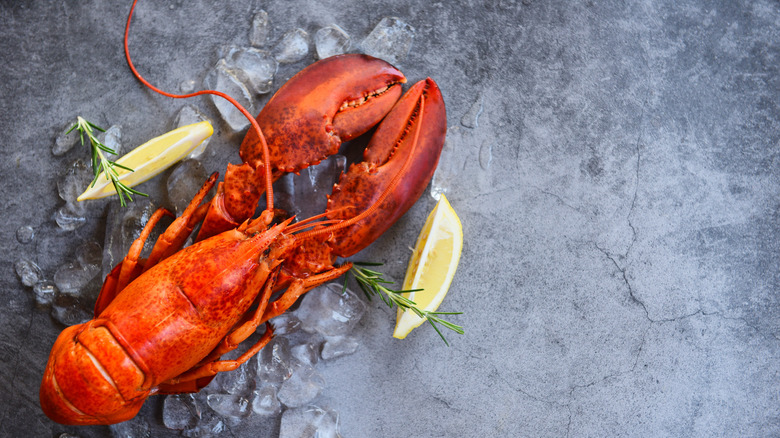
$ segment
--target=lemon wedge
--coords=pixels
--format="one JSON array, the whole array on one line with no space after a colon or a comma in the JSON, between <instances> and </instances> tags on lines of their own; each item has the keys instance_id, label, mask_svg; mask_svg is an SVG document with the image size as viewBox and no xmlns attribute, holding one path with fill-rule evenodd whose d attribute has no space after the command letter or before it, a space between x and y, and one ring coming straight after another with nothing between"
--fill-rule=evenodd
<instances>
[{"instance_id":1,"label":"lemon wedge","mask_svg":"<svg viewBox=\"0 0 780 438\"><path fill-rule=\"evenodd\" d=\"M186 156L213 133L213 126L207 121L184 126L152 139L136 148L116 161L117 164L133 169L132 172L116 167L119 181L130 187L140 184L157 175ZM76 199L80 201L88 199L97 199L116 194L114 187L110 180L106 178L105 174L101 174L94 186L90 187Z\"/></svg>"},{"instance_id":2,"label":"lemon wedge","mask_svg":"<svg viewBox=\"0 0 780 438\"><path fill-rule=\"evenodd\" d=\"M444 195L442 195L435 208L429 215L418 237L403 283L403 290L423 289L403 295L416 303L418 308L425 311L435 311L440 305L448 290L458 265L461 253L463 241L462 228L459 218ZM410 310L403 310L399 308L393 337L403 339L415 328L426 321Z\"/></svg>"}]
</instances>

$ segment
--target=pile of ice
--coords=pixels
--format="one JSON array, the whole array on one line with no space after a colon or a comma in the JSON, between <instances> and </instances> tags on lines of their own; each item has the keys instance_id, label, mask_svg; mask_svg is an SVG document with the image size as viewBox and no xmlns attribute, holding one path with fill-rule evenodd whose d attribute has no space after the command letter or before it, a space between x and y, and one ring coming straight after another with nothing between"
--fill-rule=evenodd
<instances>
[{"instance_id":1,"label":"pile of ice","mask_svg":"<svg viewBox=\"0 0 780 438\"><path fill-rule=\"evenodd\" d=\"M218 61L205 77L204 87L225 93L234 98L254 116L257 110L255 104L259 96L271 92L274 77L280 64L292 64L309 58L312 39L306 30L297 28L286 31L272 46L272 28L267 11L260 11L255 14L249 34L249 47L230 47L222 50ZM414 28L396 17L386 17L381 20L356 49L394 64L403 60L410 50L414 36ZM338 25L330 24L317 30L313 38L314 51L318 59L348 53L352 47L350 35ZM221 97L211 96L212 101L221 117L233 132L241 131L249 127L249 121L236 107Z\"/></svg>"},{"instance_id":2,"label":"pile of ice","mask_svg":"<svg viewBox=\"0 0 780 438\"><path fill-rule=\"evenodd\" d=\"M317 436L322 437L338 437L338 415L331 409L317 404L326 382L316 368L320 360L330 360L353 353L358 347L357 338L350 333L366 311L366 304L357 294L339 284L331 283L307 292L297 310L286 313L272 320L275 336L259 353L236 370L218 374L214 380L198 394L168 395L164 402L162 416L164 425L170 429L181 430L185 437L203 437L215 435L227 427L234 426L251 416L268 417L282 415L281 437ZM235 359L240 352L232 352L222 358ZM309 435L300 435L303 430L317 431Z\"/></svg>"}]
</instances>

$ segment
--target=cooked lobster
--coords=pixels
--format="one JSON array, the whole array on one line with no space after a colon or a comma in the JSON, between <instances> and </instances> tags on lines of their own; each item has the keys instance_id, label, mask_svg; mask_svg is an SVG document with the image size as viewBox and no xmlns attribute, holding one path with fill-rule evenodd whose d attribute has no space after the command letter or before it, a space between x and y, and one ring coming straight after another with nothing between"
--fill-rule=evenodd
<instances>
[{"instance_id":1,"label":"cooked lobster","mask_svg":"<svg viewBox=\"0 0 780 438\"><path fill-rule=\"evenodd\" d=\"M373 242L415 203L432 177L443 145L446 127L444 101L433 79L420 80L400 99L404 75L386 62L363 55L344 55L323 60L307 67L283 85L255 119L248 115L253 124L240 149L243 165L230 165L213 198L207 202L208 191L216 184L217 174L211 176L184 212L160 236L147 259L141 258L141 247L160 218L171 213L161 209L154 214L125 257L106 278L95 307L95 320L65 329L54 343L41 385L40 400L44 413L62 424L111 424L133 418L149 395L199 391L219 372L233 370L257 353L272 338L273 328L267 321L287 310L303 293L348 271L352 264L335 265L337 258L353 255ZM291 218L275 223L272 182L286 172L297 172L338 151L340 143L364 133L381 121L364 153L364 161L351 166L335 185L324 215L293 223ZM265 323L266 327L261 339L235 360L219 360L223 354L234 349ZM203 91L186 95L171 95L149 85L134 68L126 45L132 7L124 37L128 63L139 80L169 97L186 97L215 92ZM258 218L251 219L264 192L267 206ZM201 227L194 245L182 247L199 222Z\"/></svg>"}]
</instances>

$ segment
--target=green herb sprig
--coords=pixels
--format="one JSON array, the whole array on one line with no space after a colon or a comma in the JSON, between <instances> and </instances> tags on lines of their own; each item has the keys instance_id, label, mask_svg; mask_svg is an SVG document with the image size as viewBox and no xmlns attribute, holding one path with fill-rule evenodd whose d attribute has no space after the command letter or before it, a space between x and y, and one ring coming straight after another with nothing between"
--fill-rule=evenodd
<instances>
[{"instance_id":1,"label":"green herb sprig","mask_svg":"<svg viewBox=\"0 0 780 438\"><path fill-rule=\"evenodd\" d=\"M65 134L69 133L75 129L79 132L82 146L85 142L84 137L86 136L90 144L92 155L91 160L94 177L89 187L94 187L100 174L103 172L112 183L119 197L121 206L126 206L124 197L133 202L132 194L148 197L148 195L129 187L120 181L117 173L116 168L120 168L132 172L135 170L109 160L105 157L104 152L116 155L117 152L101 143L94 134L94 129L104 133L105 130L79 116L78 115L76 123Z\"/></svg>"},{"instance_id":2,"label":"green herb sprig","mask_svg":"<svg viewBox=\"0 0 780 438\"><path fill-rule=\"evenodd\" d=\"M450 346L437 325L438 324L459 334L464 334L464 329L460 326L440 318L439 315L458 315L464 312L433 312L420 309L415 302L402 295L404 293L415 292L423 289L405 290L394 290L384 286L393 283L384 279L383 274L377 271L366 268L365 266L381 266L381 263L353 262L353 266L345 277L344 290L347 286L348 274L352 273L368 299L371 300L374 295L378 295L391 309L395 305L404 310L411 310L419 317L427 320L440 336L447 346Z\"/></svg>"}]
</instances>

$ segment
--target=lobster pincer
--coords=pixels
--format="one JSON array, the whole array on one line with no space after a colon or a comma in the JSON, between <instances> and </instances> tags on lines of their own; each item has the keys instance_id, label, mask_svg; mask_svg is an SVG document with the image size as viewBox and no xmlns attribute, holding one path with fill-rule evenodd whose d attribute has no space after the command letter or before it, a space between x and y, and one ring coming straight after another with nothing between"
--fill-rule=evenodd
<instances>
[{"instance_id":1,"label":"lobster pincer","mask_svg":"<svg viewBox=\"0 0 780 438\"><path fill-rule=\"evenodd\" d=\"M342 143L365 133L385 117L401 95L401 85L407 81L401 72L386 62L366 55L349 54L324 59L307 67L294 76L279 89L258 115L256 119L262 131L262 135L251 129L241 144L240 155L244 163L240 166L230 165L211 205L197 239L202 239L236 226L253 215L264 190L264 161L262 144L266 142L270 156L271 176L275 180L286 173L299 171L336 153Z\"/></svg>"}]
</instances>

